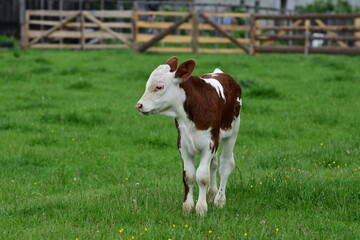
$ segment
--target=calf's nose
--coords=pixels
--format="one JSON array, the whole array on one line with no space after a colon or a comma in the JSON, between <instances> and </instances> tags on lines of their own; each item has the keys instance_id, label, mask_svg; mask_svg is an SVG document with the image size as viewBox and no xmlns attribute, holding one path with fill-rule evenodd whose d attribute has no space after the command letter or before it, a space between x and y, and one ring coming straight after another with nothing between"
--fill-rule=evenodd
<instances>
[{"instance_id":1,"label":"calf's nose","mask_svg":"<svg viewBox=\"0 0 360 240\"><path fill-rule=\"evenodd\" d=\"M137 103L136 106L137 109L140 110L143 108L143 104L141 103Z\"/></svg>"}]
</instances>

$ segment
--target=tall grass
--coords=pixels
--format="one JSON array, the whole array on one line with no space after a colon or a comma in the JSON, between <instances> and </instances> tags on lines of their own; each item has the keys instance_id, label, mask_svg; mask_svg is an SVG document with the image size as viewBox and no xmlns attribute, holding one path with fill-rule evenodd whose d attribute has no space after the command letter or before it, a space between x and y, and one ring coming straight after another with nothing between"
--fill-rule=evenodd
<instances>
[{"instance_id":1,"label":"tall grass","mask_svg":"<svg viewBox=\"0 0 360 240\"><path fill-rule=\"evenodd\" d=\"M217 67L230 74L243 85L243 103L241 128L235 149L236 167L229 180L226 206L223 210L210 205L208 214L204 217L182 215L182 163L176 147L176 131L173 119L156 116L144 117L133 107L142 94L148 77L152 70L172 56L168 54L136 54L127 50L115 51L31 51L0 51L0 239L213 239L358 239L359 233L360 112L360 58L356 56L288 55L263 55L255 56L237 55L177 54L181 61L194 57L197 61L196 76L211 72Z\"/></svg>"}]
</instances>

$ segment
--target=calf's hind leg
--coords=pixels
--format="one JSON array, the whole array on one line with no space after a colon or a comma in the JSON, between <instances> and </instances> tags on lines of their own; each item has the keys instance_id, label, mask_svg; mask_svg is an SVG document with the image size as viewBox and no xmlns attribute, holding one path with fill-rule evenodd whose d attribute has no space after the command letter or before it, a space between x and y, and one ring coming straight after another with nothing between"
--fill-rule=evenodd
<instances>
[{"instance_id":1,"label":"calf's hind leg","mask_svg":"<svg viewBox=\"0 0 360 240\"><path fill-rule=\"evenodd\" d=\"M222 153L220 159L220 170L219 168L220 176L220 186L214 200L215 205L221 207L221 208L225 206L226 200L225 189L226 191L226 186L228 178L232 171L235 165L233 150L236 140L237 135L235 134L227 138L223 139L223 146Z\"/></svg>"},{"instance_id":2,"label":"calf's hind leg","mask_svg":"<svg viewBox=\"0 0 360 240\"><path fill-rule=\"evenodd\" d=\"M217 155L215 154L211 161L210 170L210 186L208 192L208 196L209 202L212 202L213 204L216 195L218 191L217 184L216 176L218 163Z\"/></svg>"}]
</instances>

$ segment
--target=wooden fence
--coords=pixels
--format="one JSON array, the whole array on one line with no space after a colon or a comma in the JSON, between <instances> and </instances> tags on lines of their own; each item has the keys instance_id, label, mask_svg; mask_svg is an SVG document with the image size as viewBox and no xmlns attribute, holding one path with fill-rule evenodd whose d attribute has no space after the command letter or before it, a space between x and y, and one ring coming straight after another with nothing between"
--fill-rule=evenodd
<instances>
[{"instance_id":1,"label":"wooden fence","mask_svg":"<svg viewBox=\"0 0 360 240\"><path fill-rule=\"evenodd\" d=\"M262 15L243 13L167 12L135 11L62 11L40 10L28 10L25 15L25 19L22 31L22 48L64 48L87 49L114 48L132 48L139 52L151 51L156 52L226 53L248 53L253 54L267 52L302 52L306 54L321 53L360 54L360 14L316 14L294 15Z\"/></svg>"},{"instance_id":2,"label":"wooden fence","mask_svg":"<svg viewBox=\"0 0 360 240\"><path fill-rule=\"evenodd\" d=\"M306 54L313 53L348 54L360 54L360 14L306 14L302 15L253 15L253 40L254 52L260 53L263 52L302 52ZM265 25L260 22L269 21L273 24Z\"/></svg>"}]
</instances>

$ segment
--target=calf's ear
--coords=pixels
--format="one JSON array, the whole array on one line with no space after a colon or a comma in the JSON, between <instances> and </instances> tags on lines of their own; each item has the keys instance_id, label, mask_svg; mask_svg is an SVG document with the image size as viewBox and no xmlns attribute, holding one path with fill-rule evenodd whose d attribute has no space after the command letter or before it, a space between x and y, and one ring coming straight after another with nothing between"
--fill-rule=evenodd
<instances>
[{"instance_id":1,"label":"calf's ear","mask_svg":"<svg viewBox=\"0 0 360 240\"><path fill-rule=\"evenodd\" d=\"M179 66L179 67L176 72L175 75L176 78L181 78L183 80L187 80L191 75L194 70L196 63L194 60L189 60L184 62Z\"/></svg>"},{"instance_id":2,"label":"calf's ear","mask_svg":"<svg viewBox=\"0 0 360 240\"><path fill-rule=\"evenodd\" d=\"M174 56L167 60L166 65L167 63L170 67L170 71L172 72L175 72L177 68L178 62L178 58Z\"/></svg>"}]
</instances>

